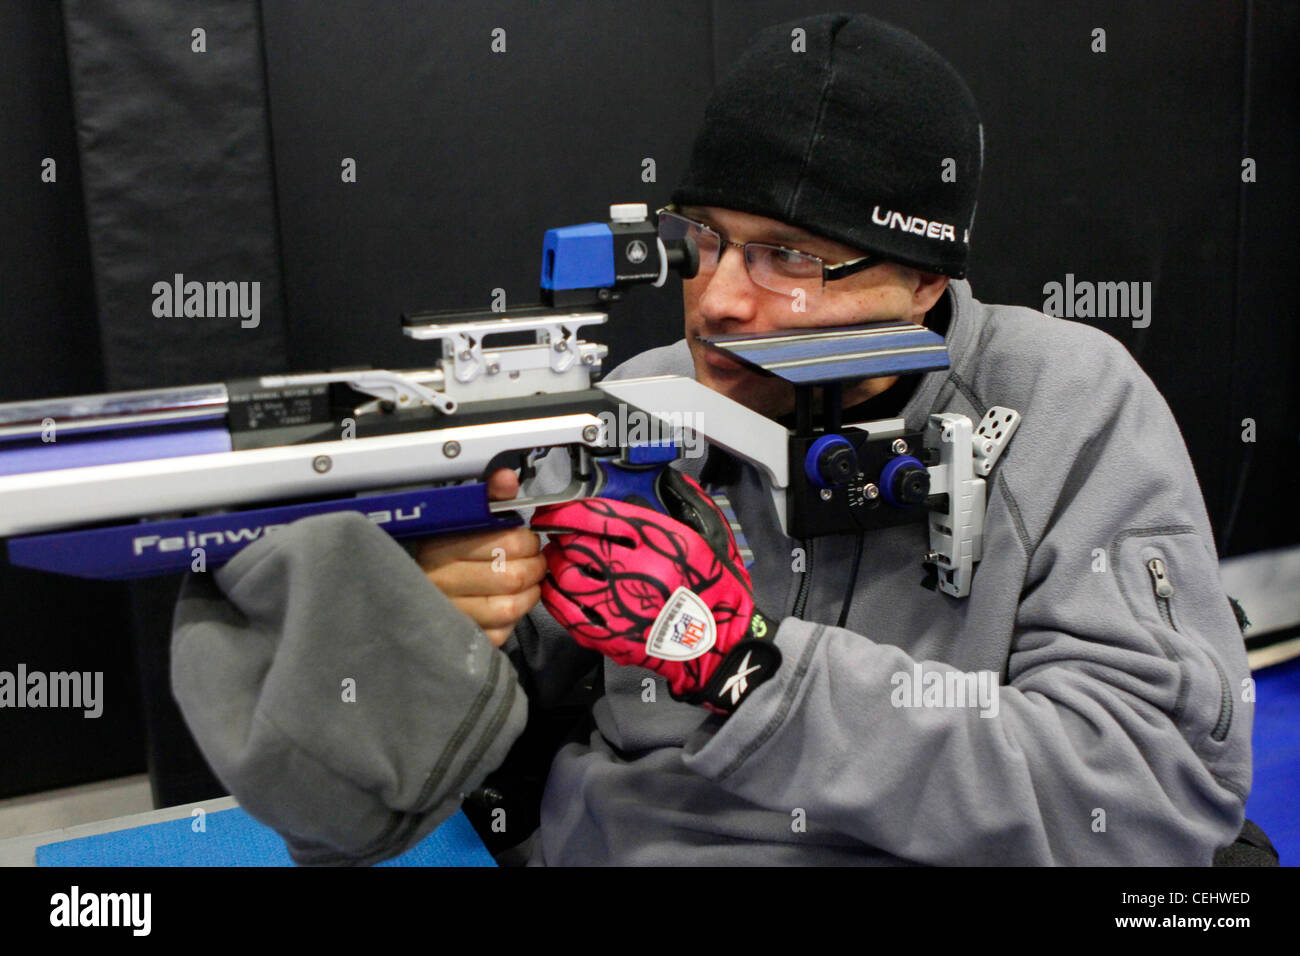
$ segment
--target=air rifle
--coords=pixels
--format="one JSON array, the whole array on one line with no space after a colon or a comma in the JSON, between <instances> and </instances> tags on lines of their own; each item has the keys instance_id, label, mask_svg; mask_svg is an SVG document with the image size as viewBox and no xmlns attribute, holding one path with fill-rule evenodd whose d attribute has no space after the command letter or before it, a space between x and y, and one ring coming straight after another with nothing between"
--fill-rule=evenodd
<instances>
[{"instance_id":1,"label":"air rifle","mask_svg":"<svg viewBox=\"0 0 1300 956\"><path fill-rule=\"evenodd\" d=\"M931 414L922 432L908 433L902 419L841 425L839 411L842 384L876 376L912 374L949 367L943 337L910 322L888 322L820 330L715 336L701 341L735 361L795 386L796 426L791 430L687 377L667 376L595 381L608 349L579 337L584 329L607 321L606 306L637 284L663 285L670 271L694 277L699 256L691 240L663 241L643 204L612 205L610 220L548 230L543 241L540 308L405 314L402 331L414 341L439 341L442 355L429 367L403 371L373 369L265 376L214 384L0 404L0 529L12 564L61 574L115 580L214 568L254 541L304 516L348 510L361 512L397 539L521 524L517 509L599 495L662 509L657 479L690 438L704 439L759 469L784 531L796 539L928 520L930 549L921 559L936 571L941 591L965 597L982 550L984 480L1020 420L1012 409L993 408L976 430L964 415ZM485 478L499 467L517 468L526 478L542 454L567 457L569 484L556 493L489 502ZM661 424L671 440L631 440L619 427L630 411ZM488 340L503 333L532 333L529 344L496 345Z\"/></svg>"}]
</instances>

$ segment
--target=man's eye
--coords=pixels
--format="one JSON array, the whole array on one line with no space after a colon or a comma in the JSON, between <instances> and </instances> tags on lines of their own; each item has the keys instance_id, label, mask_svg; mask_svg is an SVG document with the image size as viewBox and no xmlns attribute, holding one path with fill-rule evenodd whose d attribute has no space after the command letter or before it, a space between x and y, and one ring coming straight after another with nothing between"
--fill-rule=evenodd
<instances>
[{"instance_id":1,"label":"man's eye","mask_svg":"<svg viewBox=\"0 0 1300 956\"><path fill-rule=\"evenodd\" d=\"M813 274L818 271L817 262L803 253L782 249L771 250L770 261L775 268L785 274L801 277Z\"/></svg>"}]
</instances>

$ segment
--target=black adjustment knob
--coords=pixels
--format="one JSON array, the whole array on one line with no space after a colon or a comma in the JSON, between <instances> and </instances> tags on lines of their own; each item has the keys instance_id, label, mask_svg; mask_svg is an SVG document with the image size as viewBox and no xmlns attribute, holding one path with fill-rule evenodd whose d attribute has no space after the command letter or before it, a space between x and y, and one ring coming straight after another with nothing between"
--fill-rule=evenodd
<instances>
[{"instance_id":1,"label":"black adjustment knob","mask_svg":"<svg viewBox=\"0 0 1300 956\"><path fill-rule=\"evenodd\" d=\"M916 458L906 455L901 455L888 462L882 471L880 484L883 497L891 505L898 508L908 508L924 503L929 495L930 479L928 470Z\"/></svg>"},{"instance_id":2,"label":"black adjustment knob","mask_svg":"<svg viewBox=\"0 0 1300 956\"><path fill-rule=\"evenodd\" d=\"M855 477L859 469L857 454L850 442L841 435L826 435L817 439L809 448L805 458L805 472L811 483L820 488L829 488L846 484Z\"/></svg>"},{"instance_id":3,"label":"black adjustment knob","mask_svg":"<svg viewBox=\"0 0 1300 956\"><path fill-rule=\"evenodd\" d=\"M929 495L930 479L928 471L922 467L908 467L900 470L894 480L894 489L896 498L905 505L914 505L923 503Z\"/></svg>"},{"instance_id":4,"label":"black adjustment knob","mask_svg":"<svg viewBox=\"0 0 1300 956\"><path fill-rule=\"evenodd\" d=\"M824 450L819 461L819 470L823 477L832 485L840 485L848 482L857 472L857 456L851 447L837 444Z\"/></svg>"}]
</instances>

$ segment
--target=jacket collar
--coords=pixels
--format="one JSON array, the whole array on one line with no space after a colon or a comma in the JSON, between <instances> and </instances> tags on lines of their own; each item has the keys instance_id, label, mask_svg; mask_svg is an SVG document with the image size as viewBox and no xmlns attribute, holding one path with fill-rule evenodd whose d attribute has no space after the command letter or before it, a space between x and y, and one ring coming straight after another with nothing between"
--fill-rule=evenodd
<instances>
[{"instance_id":1,"label":"jacket collar","mask_svg":"<svg viewBox=\"0 0 1300 956\"><path fill-rule=\"evenodd\" d=\"M951 317L946 337L950 368L924 373L920 384L901 412L908 431L918 431L924 428L929 415L935 409L940 391L953 373L964 367L978 339L982 315L980 304L973 297L968 280L951 280L944 294L949 300Z\"/></svg>"}]
</instances>

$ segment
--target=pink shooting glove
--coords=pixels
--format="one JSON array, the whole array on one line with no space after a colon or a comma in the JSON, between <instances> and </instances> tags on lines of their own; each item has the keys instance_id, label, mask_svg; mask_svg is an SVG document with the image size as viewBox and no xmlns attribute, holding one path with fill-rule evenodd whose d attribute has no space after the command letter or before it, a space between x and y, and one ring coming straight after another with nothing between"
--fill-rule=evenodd
<instances>
[{"instance_id":1,"label":"pink shooting glove","mask_svg":"<svg viewBox=\"0 0 1300 956\"><path fill-rule=\"evenodd\" d=\"M754 607L751 583L725 516L697 483L669 467L663 472L658 489L660 499L675 518L641 506L601 497L538 508L530 527L551 536L544 551L549 571L541 586L541 601L578 643L599 651L619 664L648 667L666 678L672 696L728 715L780 665L781 654L773 641L777 624Z\"/></svg>"}]
</instances>

